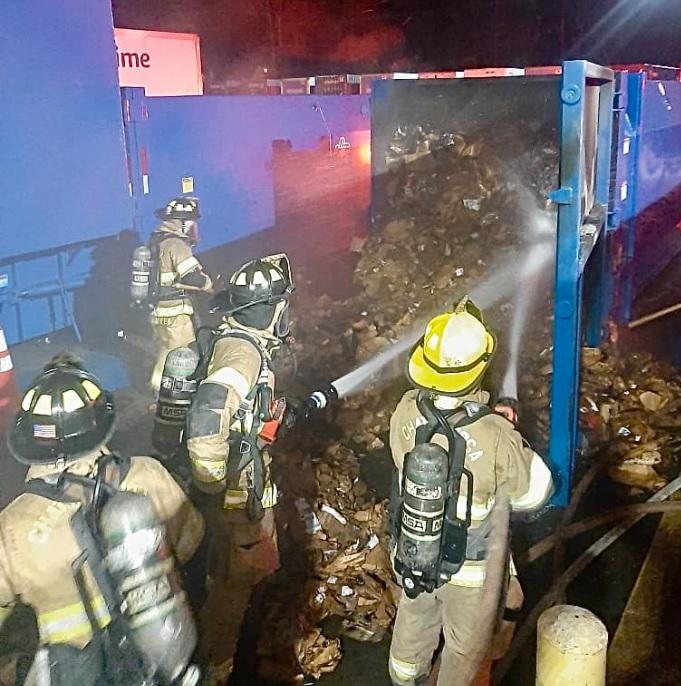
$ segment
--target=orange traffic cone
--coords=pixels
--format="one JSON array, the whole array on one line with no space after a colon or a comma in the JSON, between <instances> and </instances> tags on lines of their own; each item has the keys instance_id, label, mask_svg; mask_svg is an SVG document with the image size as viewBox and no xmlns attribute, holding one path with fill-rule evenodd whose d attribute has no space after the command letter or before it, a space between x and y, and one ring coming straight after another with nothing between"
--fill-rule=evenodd
<instances>
[{"instance_id":1,"label":"orange traffic cone","mask_svg":"<svg viewBox=\"0 0 681 686\"><path fill-rule=\"evenodd\" d=\"M8 348L3 330L0 323L0 433L4 433L12 421L15 413L18 407L18 392L12 360Z\"/></svg>"}]
</instances>

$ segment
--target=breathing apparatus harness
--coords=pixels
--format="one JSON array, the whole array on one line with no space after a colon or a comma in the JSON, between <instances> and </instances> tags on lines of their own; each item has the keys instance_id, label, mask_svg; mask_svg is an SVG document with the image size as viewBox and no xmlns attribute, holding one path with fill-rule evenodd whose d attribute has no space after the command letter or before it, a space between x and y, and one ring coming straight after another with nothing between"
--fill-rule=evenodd
<instances>
[{"instance_id":1,"label":"breathing apparatus harness","mask_svg":"<svg viewBox=\"0 0 681 686\"><path fill-rule=\"evenodd\" d=\"M461 568L466 559L484 559L486 550L485 539L490 530L487 521L471 531L471 519L474 479L473 474L465 467L466 441L456 430L472 424L492 412L487 406L474 402L465 402L456 410L444 412L436 407L430 393L420 392L417 398L417 407L427 423L417 428L414 449L405 456L401 485L394 489L391 501L391 528L396 545L395 570L402 578L403 587L408 597L415 598L422 592L431 592L449 581ZM460 517L457 511L463 477L467 482L465 517ZM431 442L438 433L447 439L447 450ZM440 483L426 483L438 471L433 469L439 459L440 468ZM423 446L427 446L426 464L422 460Z\"/></svg>"},{"instance_id":2,"label":"breathing apparatus harness","mask_svg":"<svg viewBox=\"0 0 681 686\"><path fill-rule=\"evenodd\" d=\"M154 610L154 594L162 607L174 603L165 614L159 613L161 624L170 620L169 614L182 612L181 586L173 576L172 566L162 559L156 568L148 565L154 558L141 559L131 575L131 569L124 570L123 585L111 567L112 553L120 558L120 552L107 541L100 530L99 519L103 510L118 493L127 493L120 488L130 469L130 458L111 454L102 454L97 462L96 476L82 476L63 471L55 484L39 478L28 481L23 492L36 495L55 502L82 504L82 500L66 492L68 485L77 485L90 494L86 504L76 510L68 523L82 553L71 564L73 579L92 631L93 647L100 648L104 659L103 671L112 686L196 686L199 678L198 669L187 663L195 645L178 646L186 635L180 628L174 640L177 663L170 666L177 676L169 679L167 664L159 664L153 659L159 656L152 644L146 655L139 639L145 640L145 627L139 621L159 621L158 617L149 617ZM103 629L97 617L84 572L86 563L104 600L111 622ZM133 537L146 534L147 530L137 533L128 531ZM130 493L131 497L148 499L145 495ZM156 545L163 551L163 542L159 539ZM122 540L114 541L122 548Z\"/></svg>"},{"instance_id":3,"label":"breathing apparatus harness","mask_svg":"<svg viewBox=\"0 0 681 686\"><path fill-rule=\"evenodd\" d=\"M91 491L89 502L75 512L70 521L71 530L82 552L70 565L74 581L93 634L93 640L102 650L105 661L105 670L121 679L117 684L141 685L145 683L146 672L142 658L134 645L123 617L110 575L104 563L103 551L97 536L97 516L106 498L110 497L128 473L130 461L110 454L98 460L96 477L89 477L63 472L56 483L50 483L42 479L32 479L24 486L24 491L59 503L81 503L80 499L69 495L65 490L68 484L75 484ZM104 630L97 619L85 581L84 570L86 562L94 577L111 618L110 623ZM117 476L113 482L107 482L105 476L107 467L113 463L117 468Z\"/></svg>"},{"instance_id":4,"label":"breathing apparatus harness","mask_svg":"<svg viewBox=\"0 0 681 686\"><path fill-rule=\"evenodd\" d=\"M241 329L222 329L214 330L207 327L197 330L197 341L200 341L200 333L209 329L211 336L208 345L205 349L200 345L200 359L195 372L189 379L200 383L206 378L210 361L217 343L226 339L239 339L249 342L257 351L260 358L260 368L256 382L241 402L234 416L240 428L230 433L230 448L226 476L228 481L237 479L244 470L250 468L248 475L248 497L246 509L249 519L256 520L260 518L263 510L262 501L265 485L265 469L262 448L274 442L279 429L283 422L287 407L285 398L273 399L272 389L269 384L271 351L275 348L267 348L257 336Z\"/></svg>"},{"instance_id":5,"label":"breathing apparatus harness","mask_svg":"<svg viewBox=\"0 0 681 686\"><path fill-rule=\"evenodd\" d=\"M161 247L163 242L172 238L176 238L185 242L191 245L191 241L186 237L179 234L167 231L160 231L156 230L151 236L149 243L149 249L151 252L151 265L149 282L150 284L150 299L153 304L158 304L164 301L173 300L185 300L189 298L189 294L187 290L183 288L178 288L173 285L162 285L160 281L160 259Z\"/></svg>"}]
</instances>

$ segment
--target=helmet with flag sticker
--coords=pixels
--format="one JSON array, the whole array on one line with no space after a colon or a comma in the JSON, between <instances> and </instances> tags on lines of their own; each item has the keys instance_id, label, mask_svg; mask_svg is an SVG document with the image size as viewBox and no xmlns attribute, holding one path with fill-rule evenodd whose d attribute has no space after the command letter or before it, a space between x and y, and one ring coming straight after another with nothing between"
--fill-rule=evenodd
<instances>
[{"instance_id":1,"label":"helmet with flag sticker","mask_svg":"<svg viewBox=\"0 0 681 686\"><path fill-rule=\"evenodd\" d=\"M112 394L103 389L98 379L82 368L75 358L62 355L54 358L31 384L22 399L20 408L8 437L9 449L16 460L28 465L47 464L77 459L103 446L110 438L114 430L115 414Z\"/></svg>"},{"instance_id":2,"label":"helmet with flag sticker","mask_svg":"<svg viewBox=\"0 0 681 686\"><path fill-rule=\"evenodd\" d=\"M407 374L410 381L416 386L445 395L458 396L465 395L478 387L496 349L496 340L492 332L486 327L481 312L467 296L455 306L454 311L437 316L428 323L424 336L417 344L413 350L408 363Z\"/></svg>"}]
</instances>

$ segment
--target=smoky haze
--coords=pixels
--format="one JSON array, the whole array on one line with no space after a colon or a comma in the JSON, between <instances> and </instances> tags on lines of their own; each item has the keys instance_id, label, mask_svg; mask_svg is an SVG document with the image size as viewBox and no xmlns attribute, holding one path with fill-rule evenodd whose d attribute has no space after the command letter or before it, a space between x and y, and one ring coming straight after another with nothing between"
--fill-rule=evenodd
<instances>
[{"instance_id":1,"label":"smoky haze","mask_svg":"<svg viewBox=\"0 0 681 686\"><path fill-rule=\"evenodd\" d=\"M200 35L207 84L227 78L251 78L267 67L271 76L289 76L324 73L457 68L481 66L523 66L557 64L561 59L580 58L607 64L646 62L671 65L681 63L681 50L676 33L681 21L681 3L658 0L642 3L631 0L556 0L483 0L455 2L448 0L305 0L189 0L160 3L156 0L113 0L114 23L119 27L195 32Z\"/></svg>"}]
</instances>

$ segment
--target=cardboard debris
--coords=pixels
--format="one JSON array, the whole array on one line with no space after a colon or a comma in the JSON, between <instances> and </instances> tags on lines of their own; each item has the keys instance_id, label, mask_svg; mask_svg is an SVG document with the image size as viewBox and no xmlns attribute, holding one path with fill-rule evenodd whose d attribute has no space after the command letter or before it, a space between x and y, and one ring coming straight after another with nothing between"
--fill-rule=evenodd
<instances>
[{"instance_id":1,"label":"cardboard debris","mask_svg":"<svg viewBox=\"0 0 681 686\"><path fill-rule=\"evenodd\" d=\"M601 449L600 453L608 464L607 474L612 480L634 489L657 490L679 471L679 450L681 446L681 423L678 418L681 401L681 376L668 365L654 360L650 355L637 353L619 354L611 349L584 348L582 355L582 373L580 407L580 422L591 448L595 450Z\"/></svg>"},{"instance_id":2,"label":"cardboard debris","mask_svg":"<svg viewBox=\"0 0 681 686\"><path fill-rule=\"evenodd\" d=\"M329 639L323 636L320 629L316 629L302 639L297 642L296 647L297 657L300 664L305 666L305 671L318 679L322 674L334 671L342 657L339 639Z\"/></svg>"}]
</instances>

